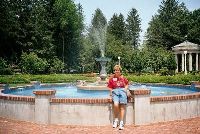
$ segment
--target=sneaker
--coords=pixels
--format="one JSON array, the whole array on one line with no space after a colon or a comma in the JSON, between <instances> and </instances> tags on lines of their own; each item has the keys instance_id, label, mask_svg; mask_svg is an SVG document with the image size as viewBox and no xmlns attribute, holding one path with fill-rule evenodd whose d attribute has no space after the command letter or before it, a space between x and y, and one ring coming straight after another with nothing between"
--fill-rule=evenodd
<instances>
[{"instance_id":1,"label":"sneaker","mask_svg":"<svg viewBox=\"0 0 200 134\"><path fill-rule=\"evenodd\" d=\"M119 128L119 130L123 130L124 129L124 125L123 121L120 121Z\"/></svg>"},{"instance_id":2,"label":"sneaker","mask_svg":"<svg viewBox=\"0 0 200 134\"><path fill-rule=\"evenodd\" d=\"M113 123L113 128L116 128L118 125L118 119L115 119Z\"/></svg>"}]
</instances>

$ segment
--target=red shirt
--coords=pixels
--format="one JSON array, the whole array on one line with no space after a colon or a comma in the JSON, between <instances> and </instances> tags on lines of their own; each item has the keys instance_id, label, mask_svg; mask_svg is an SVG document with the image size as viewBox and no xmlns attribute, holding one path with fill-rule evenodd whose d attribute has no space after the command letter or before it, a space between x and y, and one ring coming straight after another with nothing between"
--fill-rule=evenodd
<instances>
[{"instance_id":1,"label":"red shirt","mask_svg":"<svg viewBox=\"0 0 200 134\"><path fill-rule=\"evenodd\" d=\"M121 76L122 77L116 78L117 77L110 78L107 86L109 88L115 89L118 88L125 88L126 85L128 85L128 80L125 78Z\"/></svg>"}]
</instances>

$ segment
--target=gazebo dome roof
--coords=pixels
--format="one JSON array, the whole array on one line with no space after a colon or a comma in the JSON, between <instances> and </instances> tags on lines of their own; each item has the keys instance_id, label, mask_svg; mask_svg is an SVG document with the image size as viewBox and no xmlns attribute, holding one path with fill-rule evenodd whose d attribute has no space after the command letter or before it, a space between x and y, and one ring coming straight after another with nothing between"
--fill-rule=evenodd
<instances>
[{"instance_id":1,"label":"gazebo dome roof","mask_svg":"<svg viewBox=\"0 0 200 134\"><path fill-rule=\"evenodd\" d=\"M181 43L172 47L172 50L175 51L196 51L200 50L200 45L193 43L192 43L188 41L185 41Z\"/></svg>"}]
</instances>

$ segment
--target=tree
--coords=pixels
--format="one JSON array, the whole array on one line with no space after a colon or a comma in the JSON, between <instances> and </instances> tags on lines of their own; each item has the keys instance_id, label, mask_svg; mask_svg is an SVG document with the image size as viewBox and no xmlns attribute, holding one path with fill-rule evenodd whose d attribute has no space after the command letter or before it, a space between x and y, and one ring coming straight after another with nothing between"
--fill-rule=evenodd
<instances>
[{"instance_id":1,"label":"tree","mask_svg":"<svg viewBox=\"0 0 200 134\"><path fill-rule=\"evenodd\" d=\"M112 70L114 65L117 64L118 64L118 59L119 55L121 57L121 61L120 63L123 68L123 70L130 70L130 66L131 56L133 52L133 50L129 48L131 47L127 45L124 45L122 41L123 40L120 40L116 39L113 35L109 34L107 36L107 42L106 51L107 49L106 53L107 57L111 58L112 59L111 62L108 63L109 72L113 72L113 70Z\"/></svg>"},{"instance_id":2,"label":"tree","mask_svg":"<svg viewBox=\"0 0 200 134\"><path fill-rule=\"evenodd\" d=\"M140 28L141 23L141 19L139 17L138 13L136 9L132 8L128 15L128 16L126 20L126 38L127 40L131 45L134 49L137 49L139 44L139 35L141 31L141 26Z\"/></svg>"},{"instance_id":3,"label":"tree","mask_svg":"<svg viewBox=\"0 0 200 134\"><path fill-rule=\"evenodd\" d=\"M94 70L98 70L94 68L95 66L95 55L94 51L96 50L95 46L91 41L91 37L90 39L88 35L85 35L83 38L83 46L80 53L80 64L81 68L80 69L83 73L86 72L97 72Z\"/></svg>"},{"instance_id":4,"label":"tree","mask_svg":"<svg viewBox=\"0 0 200 134\"><path fill-rule=\"evenodd\" d=\"M104 15L100 9L98 8L96 9L91 21L92 28L96 28L97 29L103 27L107 25L107 21Z\"/></svg>"},{"instance_id":5,"label":"tree","mask_svg":"<svg viewBox=\"0 0 200 134\"><path fill-rule=\"evenodd\" d=\"M187 33L187 27L186 23L188 14L189 12L186 8L184 4L184 3L179 4L177 0L163 0L158 11L159 14L154 16L149 24L150 25L148 29L147 30L147 45L150 46L161 46L169 50L171 49L171 47L175 45L184 41Z\"/></svg>"},{"instance_id":6,"label":"tree","mask_svg":"<svg viewBox=\"0 0 200 134\"><path fill-rule=\"evenodd\" d=\"M34 7L31 12L31 16L26 24L27 28L29 28L28 33L28 40L27 44L29 44L23 52L32 52L36 53L39 57L44 58L53 58L55 55L55 47L53 43L53 37L52 39L53 31L54 30L52 30L54 26L52 17L51 16L51 12L48 12L48 4L46 4L46 1L43 1L39 2L38 0L38 2L34 4Z\"/></svg>"},{"instance_id":7,"label":"tree","mask_svg":"<svg viewBox=\"0 0 200 134\"><path fill-rule=\"evenodd\" d=\"M83 19L82 10L80 4L77 7L72 0L56 0L55 4L54 5L54 14L56 14L56 16L54 16L55 27L55 31L53 35L54 43L56 46L56 54L60 60L61 58L63 62L69 73L70 69L74 69L78 68L81 44L81 34L83 30Z\"/></svg>"},{"instance_id":8,"label":"tree","mask_svg":"<svg viewBox=\"0 0 200 134\"><path fill-rule=\"evenodd\" d=\"M170 50L166 50L166 49L159 47L161 48L149 47L144 47L141 52L142 55L141 56L143 60L142 63L144 63L143 68L143 70L151 70L156 73L160 71L160 69L165 68L169 69L167 70L173 70L173 72L176 68L175 56L173 54Z\"/></svg>"},{"instance_id":9,"label":"tree","mask_svg":"<svg viewBox=\"0 0 200 134\"><path fill-rule=\"evenodd\" d=\"M187 40L188 40L194 43L199 44L200 44L200 9L197 9L190 13L190 16L188 18L189 25L188 29Z\"/></svg>"},{"instance_id":10,"label":"tree","mask_svg":"<svg viewBox=\"0 0 200 134\"><path fill-rule=\"evenodd\" d=\"M0 17L1 15L0 24L0 57L4 57L4 58L8 59L8 61L12 60L14 61L18 59L15 57L19 57L20 56L21 48L22 46L17 43L17 40L20 36L19 32L20 28L20 16L19 16L21 11L22 3L20 0L12 0L8 1L6 0L2 0L0 6ZM25 11L25 6L24 9Z\"/></svg>"},{"instance_id":11,"label":"tree","mask_svg":"<svg viewBox=\"0 0 200 134\"><path fill-rule=\"evenodd\" d=\"M175 71L177 67L177 66L174 55L172 52L168 52L166 56L165 66L166 66L168 70L170 70Z\"/></svg>"},{"instance_id":12,"label":"tree","mask_svg":"<svg viewBox=\"0 0 200 134\"><path fill-rule=\"evenodd\" d=\"M125 24L124 17L120 12L119 16L116 14L113 15L108 24L108 33L114 36L117 40L121 40L123 43L124 44L126 43L125 34L126 33Z\"/></svg>"},{"instance_id":13,"label":"tree","mask_svg":"<svg viewBox=\"0 0 200 134\"><path fill-rule=\"evenodd\" d=\"M4 57L6 59L12 64L18 64L22 53L24 52L29 53L34 52L38 57L42 58L46 58L47 60L56 57L63 60L66 64L66 66L70 71L70 68L78 67L81 45L81 36L83 29L83 21L82 8L80 4L76 5L74 3L72 0L8 0L2 0L0 6L0 16L2 16L0 20L0 48L0 57Z\"/></svg>"},{"instance_id":14,"label":"tree","mask_svg":"<svg viewBox=\"0 0 200 134\"><path fill-rule=\"evenodd\" d=\"M7 1L3 0L3 4L0 6L0 10L2 10L1 15L2 16L4 16L2 20L0 20L1 25L0 28L0 32L3 38L1 39L0 40L3 49L2 50L1 48L2 52L0 56L4 57L4 56L8 58L11 62L17 63L19 58L21 55L22 51L25 52L34 52L41 56L42 57L48 57L52 55L53 55L52 50L53 47L52 42L52 20L51 20L49 12L47 12L47 7L50 8L49 5L52 1L50 0L32 1L34 0L11 0Z\"/></svg>"}]
</instances>

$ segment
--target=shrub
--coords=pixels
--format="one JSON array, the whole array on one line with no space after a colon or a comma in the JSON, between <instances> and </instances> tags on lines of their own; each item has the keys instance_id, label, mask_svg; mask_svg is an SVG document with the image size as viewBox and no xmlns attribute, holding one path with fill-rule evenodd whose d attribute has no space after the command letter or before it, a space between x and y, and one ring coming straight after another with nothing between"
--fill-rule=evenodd
<instances>
[{"instance_id":1,"label":"shrub","mask_svg":"<svg viewBox=\"0 0 200 134\"><path fill-rule=\"evenodd\" d=\"M0 58L0 75L9 75L13 74L13 71L11 67L7 65L7 62L2 58Z\"/></svg>"},{"instance_id":2,"label":"shrub","mask_svg":"<svg viewBox=\"0 0 200 134\"><path fill-rule=\"evenodd\" d=\"M64 63L56 57L57 58L54 58L51 60L49 62L50 67L49 70L50 73L57 73L61 72L64 68Z\"/></svg>"},{"instance_id":3,"label":"shrub","mask_svg":"<svg viewBox=\"0 0 200 134\"><path fill-rule=\"evenodd\" d=\"M38 74L45 73L45 71L48 65L47 61L44 59L39 58L35 53L31 52L30 54L24 53L21 55L20 67L21 65L22 71L23 72L33 74Z\"/></svg>"},{"instance_id":4,"label":"shrub","mask_svg":"<svg viewBox=\"0 0 200 134\"><path fill-rule=\"evenodd\" d=\"M12 75L13 73L13 72L12 68L8 67L9 68L0 69L0 75Z\"/></svg>"},{"instance_id":5,"label":"shrub","mask_svg":"<svg viewBox=\"0 0 200 134\"><path fill-rule=\"evenodd\" d=\"M165 76L168 75L168 69L166 67L162 67L164 68L160 69L161 76Z\"/></svg>"}]
</instances>

